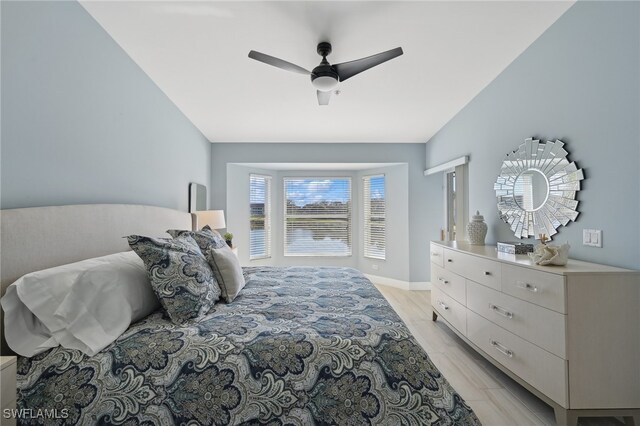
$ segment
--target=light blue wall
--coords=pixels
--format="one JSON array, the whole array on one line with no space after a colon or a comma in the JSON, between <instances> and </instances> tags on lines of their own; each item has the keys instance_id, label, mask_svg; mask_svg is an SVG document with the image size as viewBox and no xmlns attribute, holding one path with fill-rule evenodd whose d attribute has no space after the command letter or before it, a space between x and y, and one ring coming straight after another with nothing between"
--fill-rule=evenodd
<instances>
[{"instance_id":1,"label":"light blue wall","mask_svg":"<svg viewBox=\"0 0 640 426\"><path fill-rule=\"evenodd\" d=\"M493 186L505 154L514 149L526 138L559 139L565 142L571 159L584 169L586 178L578 195L580 216L576 222L561 228L555 242L568 241L572 247L570 254L574 258L632 268L640 268L640 180L638 168L640 161L640 2L602 2L580 1L573 6L517 59L426 144L426 164L430 167L465 154L470 155L469 172L469 206L472 213L478 208L484 215L489 227L487 242L515 239L508 226L499 220ZM432 239L436 235L442 220L442 199L432 197L423 216ZM582 246L582 228L602 229L604 246L600 248ZM428 178L430 190L441 183L443 177L436 175Z\"/></svg>"},{"instance_id":2,"label":"light blue wall","mask_svg":"<svg viewBox=\"0 0 640 426\"><path fill-rule=\"evenodd\" d=\"M284 163L407 163L408 187L409 267L409 274L398 274L399 279L415 282L429 281L428 256L429 235L427 231L429 227L423 216L430 202L427 179L423 176L425 152L425 144L344 144L246 143L214 143L212 150L212 176L210 188L211 199L210 203L212 208L227 209L227 163L267 163L271 162ZM437 187L438 195L441 189Z\"/></svg>"},{"instance_id":3,"label":"light blue wall","mask_svg":"<svg viewBox=\"0 0 640 426\"><path fill-rule=\"evenodd\" d=\"M13 2L1 1L2 115L1 128L1 208L6 208L83 203L138 203L187 210L189 181L208 184L210 177L211 144L83 8L77 2Z\"/></svg>"}]
</instances>

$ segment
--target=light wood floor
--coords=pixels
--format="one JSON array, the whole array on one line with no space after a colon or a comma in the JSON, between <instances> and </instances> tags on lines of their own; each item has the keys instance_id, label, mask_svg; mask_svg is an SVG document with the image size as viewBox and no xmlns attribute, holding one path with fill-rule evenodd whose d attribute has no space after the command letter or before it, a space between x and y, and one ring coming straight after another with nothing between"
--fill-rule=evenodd
<instances>
[{"instance_id":1,"label":"light wood floor","mask_svg":"<svg viewBox=\"0 0 640 426\"><path fill-rule=\"evenodd\" d=\"M440 321L433 322L429 291L408 291L386 286L376 285L405 323L437 367L453 387L472 408L484 426L556 425L553 409L511 379L480 356ZM580 418L579 426L617 426L625 424L614 418Z\"/></svg>"}]
</instances>

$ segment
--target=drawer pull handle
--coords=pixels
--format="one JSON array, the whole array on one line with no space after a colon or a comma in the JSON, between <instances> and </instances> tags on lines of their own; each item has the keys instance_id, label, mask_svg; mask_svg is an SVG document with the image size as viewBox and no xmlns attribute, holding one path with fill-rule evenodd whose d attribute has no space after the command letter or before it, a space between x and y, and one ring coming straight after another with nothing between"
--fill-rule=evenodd
<instances>
[{"instance_id":1,"label":"drawer pull handle","mask_svg":"<svg viewBox=\"0 0 640 426\"><path fill-rule=\"evenodd\" d=\"M513 314L513 313L499 306L489 303L489 308L495 312L496 313L505 317L509 319L512 319L514 315Z\"/></svg>"},{"instance_id":2,"label":"drawer pull handle","mask_svg":"<svg viewBox=\"0 0 640 426\"><path fill-rule=\"evenodd\" d=\"M435 257L439 256L439 253L435 252L432 252L431 255Z\"/></svg>"},{"instance_id":3,"label":"drawer pull handle","mask_svg":"<svg viewBox=\"0 0 640 426\"><path fill-rule=\"evenodd\" d=\"M497 350L503 354L511 358L513 358L514 354L514 352L495 340L490 340L490 344Z\"/></svg>"},{"instance_id":4,"label":"drawer pull handle","mask_svg":"<svg viewBox=\"0 0 640 426\"><path fill-rule=\"evenodd\" d=\"M517 286L523 289L527 290L531 292L538 292L538 287L528 283L520 281L517 281Z\"/></svg>"},{"instance_id":5,"label":"drawer pull handle","mask_svg":"<svg viewBox=\"0 0 640 426\"><path fill-rule=\"evenodd\" d=\"M448 306L441 301L439 299L437 302L440 307L445 310L449 310L449 306Z\"/></svg>"},{"instance_id":6,"label":"drawer pull handle","mask_svg":"<svg viewBox=\"0 0 640 426\"><path fill-rule=\"evenodd\" d=\"M484 275L487 276L493 275L490 273L492 272L487 271L484 271Z\"/></svg>"},{"instance_id":7,"label":"drawer pull handle","mask_svg":"<svg viewBox=\"0 0 640 426\"><path fill-rule=\"evenodd\" d=\"M444 284L449 284L449 281L441 277L438 277L438 281L442 282Z\"/></svg>"},{"instance_id":8,"label":"drawer pull handle","mask_svg":"<svg viewBox=\"0 0 640 426\"><path fill-rule=\"evenodd\" d=\"M453 263L453 259L449 259L451 258L447 259L447 262L451 263L452 261Z\"/></svg>"}]
</instances>

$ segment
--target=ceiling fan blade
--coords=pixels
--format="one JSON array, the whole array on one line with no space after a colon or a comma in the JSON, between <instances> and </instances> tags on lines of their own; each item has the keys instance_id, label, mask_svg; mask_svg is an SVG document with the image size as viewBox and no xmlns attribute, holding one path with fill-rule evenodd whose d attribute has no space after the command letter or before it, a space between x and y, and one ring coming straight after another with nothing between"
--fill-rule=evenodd
<instances>
[{"instance_id":1,"label":"ceiling fan blade","mask_svg":"<svg viewBox=\"0 0 640 426\"><path fill-rule=\"evenodd\" d=\"M251 50L248 56L253 59L288 71L295 72L300 74L309 75L310 71L291 63L278 58L255 51Z\"/></svg>"},{"instance_id":2,"label":"ceiling fan blade","mask_svg":"<svg viewBox=\"0 0 640 426\"><path fill-rule=\"evenodd\" d=\"M343 81L366 70L381 64L403 54L403 48L399 47L384 52L367 57L352 61L339 64L334 64L333 67L339 75L340 81Z\"/></svg>"},{"instance_id":3,"label":"ceiling fan blade","mask_svg":"<svg viewBox=\"0 0 640 426\"><path fill-rule=\"evenodd\" d=\"M318 102L319 105L328 105L331 96L331 92L329 91L326 92L324 91L317 90L317 94Z\"/></svg>"}]
</instances>

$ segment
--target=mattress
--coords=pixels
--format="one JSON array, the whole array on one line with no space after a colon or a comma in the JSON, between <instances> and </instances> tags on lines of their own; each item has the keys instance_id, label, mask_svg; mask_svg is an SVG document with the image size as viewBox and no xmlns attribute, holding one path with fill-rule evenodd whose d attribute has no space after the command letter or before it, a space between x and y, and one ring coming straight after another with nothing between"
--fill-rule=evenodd
<instances>
[{"instance_id":1,"label":"mattress","mask_svg":"<svg viewBox=\"0 0 640 426\"><path fill-rule=\"evenodd\" d=\"M93 357L59 347L33 357L18 359L18 408L34 414L43 409L58 415L57 422L37 417L21 420L25 424L95 424L158 425L183 424L221 425L225 424L282 425L336 424L343 425L389 424L420 425L479 425L477 417L440 373L397 315L370 281L355 269L319 267L253 267L244 269L247 286L232 304L218 303L204 318L182 326L174 325L160 310L134 324L112 344Z\"/></svg>"}]
</instances>

